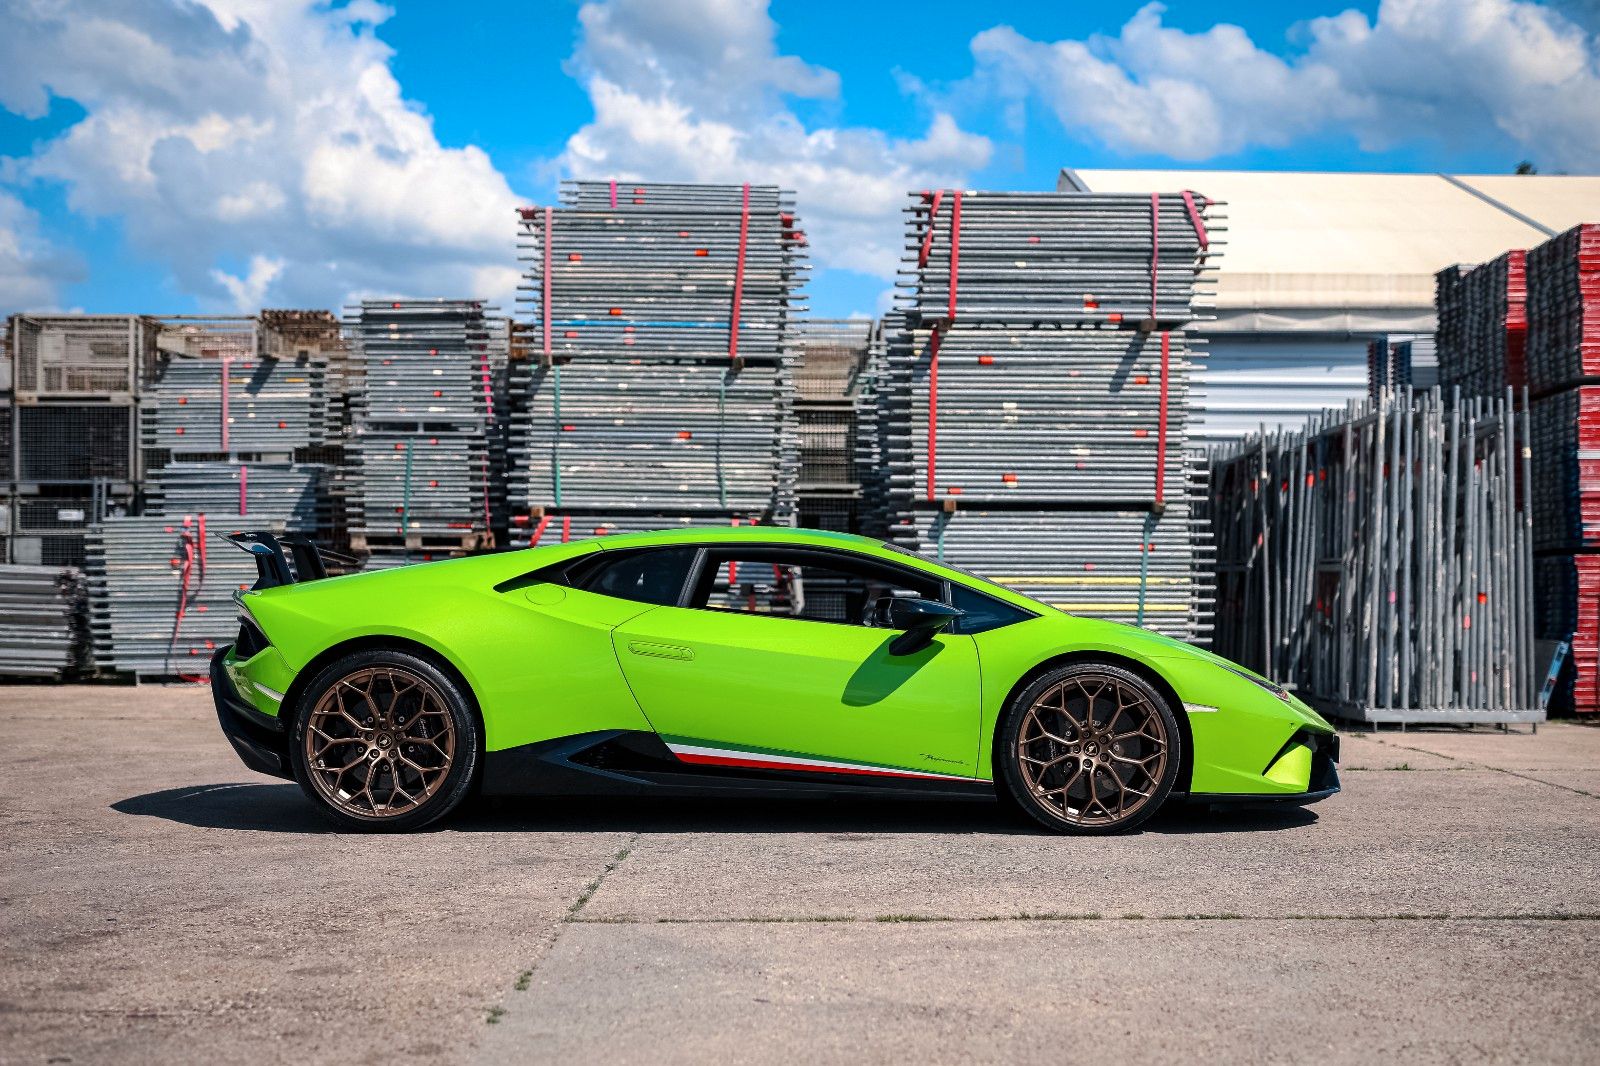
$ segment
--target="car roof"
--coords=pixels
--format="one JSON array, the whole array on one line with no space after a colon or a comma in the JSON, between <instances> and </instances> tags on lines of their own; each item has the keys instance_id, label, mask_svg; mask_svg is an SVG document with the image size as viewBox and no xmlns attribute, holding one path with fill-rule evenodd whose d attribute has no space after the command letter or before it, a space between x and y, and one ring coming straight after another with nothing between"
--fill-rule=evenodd
<instances>
[{"instance_id":1,"label":"car roof","mask_svg":"<svg viewBox=\"0 0 1600 1066\"><path fill-rule=\"evenodd\" d=\"M751 542L790 544L857 549L868 548L882 550L882 543L871 538L845 533L771 525L741 525L722 527L693 527L608 535L598 539L599 547L603 550L682 543L728 543Z\"/></svg>"},{"instance_id":2,"label":"car roof","mask_svg":"<svg viewBox=\"0 0 1600 1066\"><path fill-rule=\"evenodd\" d=\"M683 544L792 544L797 546L850 551L883 561L928 572L968 586L981 586L987 594L1030 610L1049 609L1048 605L981 576L894 546L878 539L837 532L772 525L743 525L723 527L692 527L646 532L607 535L594 541L601 550L610 550Z\"/></svg>"}]
</instances>

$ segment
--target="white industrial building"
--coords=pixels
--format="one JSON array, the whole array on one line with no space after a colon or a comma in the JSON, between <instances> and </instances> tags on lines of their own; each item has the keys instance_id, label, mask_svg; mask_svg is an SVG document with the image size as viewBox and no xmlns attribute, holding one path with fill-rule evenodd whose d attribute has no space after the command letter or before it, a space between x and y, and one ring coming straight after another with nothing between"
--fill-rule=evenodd
<instances>
[{"instance_id":1,"label":"white industrial building","mask_svg":"<svg viewBox=\"0 0 1600 1066\"><path fill-rule=\"evenodd\" d=\"M1200 435L1214 439L1293 422L1365 392L1369 340L1421 334L1429 348L1435 326L1434 273L1452 264L1484 262L1512 249L1528 249L1581 222L1600 220L1600 177L1585 176L1320 173L1191 170L1062 170L1057 183L1060 191L1144 192L1188 189L1225 204L1215 321L1204 325L1210 353L1195 403L1201 408Z\"/></svg>"}]
</instances>

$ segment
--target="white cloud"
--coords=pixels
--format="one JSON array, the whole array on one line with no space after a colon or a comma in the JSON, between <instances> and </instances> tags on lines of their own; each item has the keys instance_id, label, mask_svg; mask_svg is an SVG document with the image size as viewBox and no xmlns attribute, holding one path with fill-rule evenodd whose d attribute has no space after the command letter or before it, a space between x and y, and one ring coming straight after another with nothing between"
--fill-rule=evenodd
<instances>
[{"instance_id":1,"label":"white cloud","mask_svg":"<svg viewBox=\"0 0 1600 1066\"><path fill-rule=\"evenodd\" d=\"M372 32L390 12L367 0L332 9L314 0L206 0L202 3L126 3L119 0L8 0L6 33L0 36L0 106L34 118L47 112L51 96L71 98L88 112L82 120L7 170L15 179L64 184L71 209L89 216L116 216L137 253L169 264L178 287L217 308L257 303L326 305L358 294L488 296L510 307L514 194L482 150L441 146L426 113L404 99L390 65L391 51ZM221 264L250 262L243 278L228 273Z\"/></svg>"},{"instance_id":2,"label":"white cloud","mask_svg":"<svg viewBox=\"0 0 1600 1066\"><path fill-rule=\"evenodd\" d=\"M243 279L221 270L212 270L212 276L231 296L234 309L241 311L252 311L264 306L270 285L283 273L284 261L280 258L273 258L257 255L251 258L250 267Z\"/></svg>"},{"instance_id":3,"label":"white cloud","mask_svg":"<svg viewBox=\"0 0 1600 1066\"><path fill-rule=\"evenodd\" d=\"M1197 34L1163 25L1163 4L1144 6L1116 35L1041 43L1002 26L981 33L971 42L978 72L968 85L1010 102L1031 95L1050 107L1063 125L1119 149L1197 161L1255 146L1284 146L1312 133L1351 133L1364 148L1381 149L1400 142L1432 138L1465 145L1491 132L1517 145L1547 168L1592 169L1600 165L1600 45L1581 26L1555 9L1522 0L1384 0L1373 22L1355 10L1312 20L1297 29L1305 47L1286 59L1260 49L1239 26L1220 24ZM1568 13L1592 22L1592 6L1573 2Z\"/></svg>"},{"instance_id":4,"label":"white cloud","mask_svg":"<svg viewBox=\"0 0 1600 1066\"><path fill-rule=\"evenodd\" d=\"M585 4L579 14L582 34L569 68L584 84L595 111L594 119L571 136L559 163L571 177L774 183L797 191L798 207L816 263L891 277L901 252L901 211L908 190L957 184L987 163L992 149L987 138L962 131L948 114L936 114L922 138L895 139L873 128L808 127L787 104L788 97L829 98L839 93L838 74L776 51L776 30L763 0L601 0Z\"/></svg>"},{"instance_id":5,"label":"white cloud","mask_svg":"<svg viewBox=\"0 0 1600 1066\"><path fill-rule=\"evenodd\" d=\"M82 279L83 268L76 258L54 247L40 235L38 216L13 195L0 188L0 318L14 311L58 309L61 287Z\"/></svg>"}]
</instances>

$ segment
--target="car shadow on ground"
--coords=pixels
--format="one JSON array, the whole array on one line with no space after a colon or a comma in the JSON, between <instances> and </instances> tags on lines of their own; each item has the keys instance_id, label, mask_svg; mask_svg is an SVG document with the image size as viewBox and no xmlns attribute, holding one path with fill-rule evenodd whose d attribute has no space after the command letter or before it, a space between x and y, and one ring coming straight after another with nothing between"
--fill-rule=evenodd
<instances>
[{"instance_id":1,"label":"car shadow on ground","mask_svg":"<svg viewBox=\"0 0 1600 1066\"><path fill-rule=\"evenodd\" d=\"M525 799L477 799L442 825L440 831L475 832L798 833L942 833L1008 835L1050 835L993 802L868 798L832 799L715 799L652 797L646 802L627 797L533 797ZM296 785L285 783L223 783L168 789L127 798L110 805L121 814L158 818L194 827L290 834L312 834L333 832ZM1301 828L1317 822L1316 813L1300 807L1231 807L1215 810L1173 802L1136 832L1161 835L1270 832Z\"/></svg>"}]
</instances>

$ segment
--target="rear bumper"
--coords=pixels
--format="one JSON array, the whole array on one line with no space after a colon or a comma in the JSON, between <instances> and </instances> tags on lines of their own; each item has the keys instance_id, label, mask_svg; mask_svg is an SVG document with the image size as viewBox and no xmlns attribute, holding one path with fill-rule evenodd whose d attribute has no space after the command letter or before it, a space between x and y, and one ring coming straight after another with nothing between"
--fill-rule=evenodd
<instances>
[{"instance_id":1,"label":"rear bumper","mask_svg":"<svg viewBox=\"0 0 1600 1066\"><path fill-rule=\"evenodd\" d=\"M240 696L223 664L231 645L218 650L211 659L209 674L213 699L222 731L247 769L292 781L293 775L289 765L287 739L283 723L263 714Z\"/></svg>"}]
</instances>

